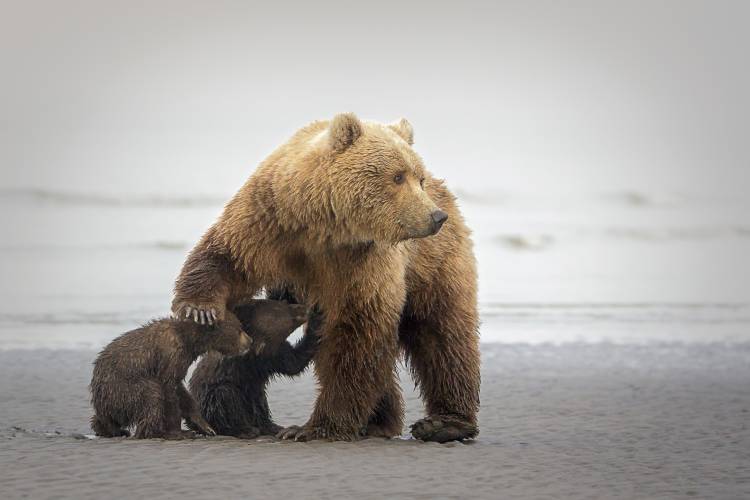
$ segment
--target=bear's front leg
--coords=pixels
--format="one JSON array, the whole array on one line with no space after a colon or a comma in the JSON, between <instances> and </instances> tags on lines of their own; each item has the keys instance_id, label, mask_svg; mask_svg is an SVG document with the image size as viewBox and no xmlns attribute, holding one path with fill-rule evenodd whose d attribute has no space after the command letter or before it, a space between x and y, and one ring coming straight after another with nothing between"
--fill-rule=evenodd
<instances>
[{"instance_id":1,"label":"bear's front leg","mask_svg":"<svg viewBox=\"0 0 750 500\"><path fill-rule=\"evenodd\" d=\"M228 252L219 247L211 228L189 254L175 283L172 311L175 318L191 320L201 324L211 324L224 319L228 301L233 291L239 287L241 278L234 269Z\"/></svg>"},{"instance_id":2,"label":"bear's front leg","mask_svg":"<svg viewBox=\"0 0 750 500\"><path fill-rule=\"evenodd\" d=\"M315 369L320 385L320 391L312 416L304 426L288 428L280 433L279 438L305 441L317 439L340 440L354 440L359 438L385 391L391 384L398 353L397 336L397 315L373 314L378 309L360 310L351 309L348 317L336 319L328 315L327 322L336 322L324 331L316 358Z\"/></svg>"}]
</instances>

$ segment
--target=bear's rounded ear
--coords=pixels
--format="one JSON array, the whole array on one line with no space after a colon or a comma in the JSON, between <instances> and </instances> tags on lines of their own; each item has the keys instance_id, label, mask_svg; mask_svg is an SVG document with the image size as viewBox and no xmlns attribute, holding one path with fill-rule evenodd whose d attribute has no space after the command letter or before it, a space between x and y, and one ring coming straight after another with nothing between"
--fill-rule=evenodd
<instances>
[{"instance_id":1,"label":"bear's rounded ear","mask_svg":"<svg viewBox=\"0 0 750 500\"><path fill-rule=\"evenodd\" d=\"M413 129L411 124L404 118L401 118L395 122L388 125L392 129L410 145L413 145Z\"/></svg>"},{"instance_id":2,"label":"bear's rounded ear","mask_svg":"<svg viewBox=\"0 0 750 500\"><path fill-rule=\"evenodd\" d=\"M332 120L329 127L329 141L332 148L337 152L341 152L345 150L350 146L361 136L363 131L361 121L352 113L343 113L335 116Z\"/></svg>"}]
</instances>

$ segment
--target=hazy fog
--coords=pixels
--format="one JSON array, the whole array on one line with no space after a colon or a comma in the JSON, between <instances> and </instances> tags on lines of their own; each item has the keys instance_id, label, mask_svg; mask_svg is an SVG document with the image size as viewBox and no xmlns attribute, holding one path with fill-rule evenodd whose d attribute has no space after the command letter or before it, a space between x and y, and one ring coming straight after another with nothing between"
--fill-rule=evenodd
<instances>
[{"instance_id":1,"label":"hazy fog","mask_svg":"<svg viewBox=\"0 0 750 500\"><path fill-rule=\"evenodd\" d=\"M629 190L739 196L750 186L749 118L750 112L749 3L745 2L356 2L6 2L0 20L1 187L43 186L82 192L230 194L268 152L304 123L350 109L365 118L388 121L405 115L415 126L417 148L432 170L456 187L531 192L591 192Z\"/></svg>"}]
</instances>

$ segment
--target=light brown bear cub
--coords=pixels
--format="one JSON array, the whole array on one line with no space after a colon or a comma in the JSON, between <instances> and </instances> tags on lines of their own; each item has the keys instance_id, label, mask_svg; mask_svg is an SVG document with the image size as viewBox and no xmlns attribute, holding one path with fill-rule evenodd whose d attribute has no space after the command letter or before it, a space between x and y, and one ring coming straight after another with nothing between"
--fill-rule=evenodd
<instances>
[{"instance_id":1,"label":"light brown bear cub","mask_svg":"<svg viewBox=\"0 0 750 500\"><path fill-rule=\"evenodd\" d=\"M202 417L195 400L182 383L189 367L200 355L213 350L227 356L238 355L248 351L253 344L261 348L264 343L262 339L271 339L280 334L286 336L306 321L306 306L280 303L275 308L254 308L249 315L240 306L234 311L254 326L250 333L256 338L256 342L246 333L245 326L234 313L229 313L215 326L167 318L154 321L142 327L126 333L111 342L99 355L95 361L91 385L91 400L95 413L91 420L91 426L96 435L105 437L130 436L128 428L135 427L135 438L154 438L179 439L187 434L181 430L181 422L184 417L189 428L201 434L216 435L215 431ZM271 311L274 317L260 318L255 316ZM283 332L279 332L275 325L283 326ZM260 332L257 325L263 325Z\"/></svg>"}]
</instances>

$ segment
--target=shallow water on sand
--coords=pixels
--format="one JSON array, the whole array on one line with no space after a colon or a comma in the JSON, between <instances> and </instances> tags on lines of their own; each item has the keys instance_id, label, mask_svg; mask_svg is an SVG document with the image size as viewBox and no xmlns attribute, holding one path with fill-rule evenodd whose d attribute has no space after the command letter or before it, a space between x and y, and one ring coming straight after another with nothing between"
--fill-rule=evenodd
<instances>
[{"instance_id":1,"label":"shallow water on sand","mask_svg":"<svg viewBox=\"0 0 750 500\"><path fill-rule=\"evenodd\" d=\"M484 194L458 190L459 202L472 230L478 262L483 342L631 342L670 341L706 342L750 340L750 206L746 200L654 195L635 192L537 196L495 191ZM111 195L46 190L0 189L0 233L12 236L0 242L0 348L100 348L116 335L150 319L168 313L173 282L188 250L219 214L226 196Z\"/></svg>"}]
</instances>

